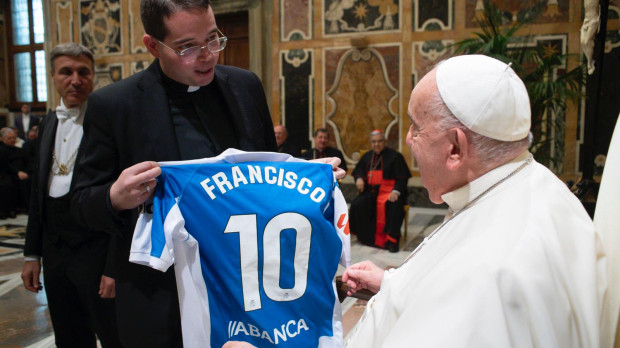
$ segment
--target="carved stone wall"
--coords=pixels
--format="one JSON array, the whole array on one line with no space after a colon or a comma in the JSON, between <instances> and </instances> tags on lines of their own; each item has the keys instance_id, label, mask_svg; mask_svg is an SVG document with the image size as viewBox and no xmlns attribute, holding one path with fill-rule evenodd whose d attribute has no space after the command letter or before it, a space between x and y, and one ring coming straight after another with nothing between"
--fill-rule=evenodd
<instances>
[{"instance_id":1,"label":"carved stone wall","mask_svg":"<svg viewBox=\"0 0 620 348\"><path fill-rule=\"evenodd\" d=\"M483 0L272 0L274 12L272 19L272 56L287 57L293 52L304 52L304 64L295 65L286 59L278 59L271 75L271 109L275 123L283 123L297 138L293 140L300 146L310 146L312 130L324 126L332 133L332 145L341 149L350 168L357 162L359 155L369 148L368 133L377 128L384 130L388 136L388 145L404 153L415 175L417 169L415 161L405 141L408 126L407 105L412 87L440 61L452 55L450 45L456 41L471 37L473 33L479 31L475 19L482 14ZM582 19L582 3L578 0L490 0L506 14L507 22L536 18L518 33L531 38L527 45L542 47L550 52L566 53L581 57L579 38ZM603 97L604 109L614 120L620 110L617 94L614 101L612 95L618 90L620 33L620 0L611 0L607 45L607 55L611 61L605 61L607 91ZM579 175L579 148L583 138L583 103L568 106L565 113L566 131L563 139L553 139L564 148L564 158L560 171L563 179L576 179ZM312 103L302 108L291 108L291 101L302 97ZM575 59L566 66L558 67L558 73L573 68L577 63ZM308 90L297 85L300 81L311 86Z\"/></svg>"},{"instance_id":2,"label":"carved stone wall","mask_svg":"<svg viewBox=\"0 0 620 348\"><path fill-rule=\"evenodd\" d=\"M274 122L286 124L293 141L302 147L310 147L313 129L327 127L332 132L332 145L342 150L351 167L355 164L360 153L368 149L368 133L375 128L383 129L388 136L389 145L403 153L415 175L416 164L405 140L408 127L407 104L412 87L439 61L452 55L450 43L469 37L478 30L475 19L479 14L484 0L211 0L216 14L249 10L251 69L263 79ZM47 50L61 42L76 41L91 47L96 53L96 88L103 86L145 69L153 59L142 44L143 29L139 17L139 0L51 0L46 2ZM582 19L582 2L578 0L491 0L494 4L504 11L509 21L536 17L535 22L522 30L522 35L532 35L530 44L580 57L579 35ZM614 122L620 110L617 78L620 74L620 0L610 0L609 16L600 119L595 146L599 154L606 153ZM564 139L560 139L565 150L561 176L565 179L575 179L579 176L580 148L583 137L584 103L569 106L565 114L566 130ZM0 64L0 100L5 106L9 87L6 64ZM0 13L0 49L6 42L5 13ZM55 93L50 93L48 107L55 107L57 100ZM2 49L0 60L6 62L6 51Z\"/></svg>"}]
</instances>

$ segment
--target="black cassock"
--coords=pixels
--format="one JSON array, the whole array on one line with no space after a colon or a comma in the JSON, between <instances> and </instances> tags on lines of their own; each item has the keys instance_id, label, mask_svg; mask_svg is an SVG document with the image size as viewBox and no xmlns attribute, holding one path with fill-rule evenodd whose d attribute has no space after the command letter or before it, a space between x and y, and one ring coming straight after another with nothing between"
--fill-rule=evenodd
<instances>
[{"instance_id":1,"label":"black cassock","mask_svg":"<svg viewBox=\"0 0 620 348\"><path fill-rule=\"evenodd\" d=\"M363 155L352 173L356 180L361 177L365 183L364 191L357 196L350 205L350 228L352 233L356 234L360 242L367 245L383 247L388 240L397 243L400 238L400 231L404 216L403 208L406 202L407 192L407 180L411 175L404 157L399 153L387 147L377 156L373 151L369 151ZM390 202L387 198L393 189L401 193L397 202Z\"/></svg>"}]
</instances>

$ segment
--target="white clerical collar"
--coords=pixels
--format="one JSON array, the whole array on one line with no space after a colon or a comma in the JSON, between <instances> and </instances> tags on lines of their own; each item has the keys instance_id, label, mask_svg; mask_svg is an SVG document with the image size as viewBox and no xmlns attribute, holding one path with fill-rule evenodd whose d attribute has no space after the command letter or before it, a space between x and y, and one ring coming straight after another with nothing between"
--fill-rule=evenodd
<instances>
[{"instance_id":1,"label":"white clerical collar","mask_svg":"<svg viewBox=\"0 0 620 348\"><path fill-rule=\"evenodd\" d=\"M64 103L61 97L60 105L56 109L56 115L59 121L62 121L66 119L70 119L74 122L79 122L84 114L86 107L86 102L82 103L79 107L67 108Z\"/></svg>"},{"instance_id":2,"label":"white clerical collar","mask_svg":"<svg viewBox=\"0 0 620 348\"><path fill-rule=\"evenodd\" d=\"M492 170L464 186L461 187L451 192L442 195L441 197L449 206L453 212L457 212L465 207L469 202L477 197L486 190L507 176L520 166L532 155L528 151L524 151L523 153L511 161Z\"/></svg>"},{"instance_id":3,"label":"white clerical collar","mask_svg":"<svg viewBox=\"0 0 620 348\"><path fill-rule=\"evenodd\" d=\"M200 89L200 86L188 86L188 88L187 92L192 93L190 92L194 92Z\"/></svg>"}]
</instances>

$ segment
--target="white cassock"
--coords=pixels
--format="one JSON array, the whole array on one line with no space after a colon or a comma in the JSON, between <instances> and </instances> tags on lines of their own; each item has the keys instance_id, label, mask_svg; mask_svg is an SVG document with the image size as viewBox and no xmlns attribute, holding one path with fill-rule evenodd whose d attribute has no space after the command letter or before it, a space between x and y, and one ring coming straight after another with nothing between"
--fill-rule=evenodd
<instances>
[{"instance_id":1,"label":"white cassock","mask_svg":"<svg viewBox=\"0 0 620 348\"><path fill-rule=\"evenodd\" d=\"M608 348L614 346L618 324L618 316L620 312L620 180L620 122L617 121L615 129L610 145L599 190L594 218L594 222L603 242L607 256L608 276L608 287L605 299L601 324L601 348ZM620 340L615 346L620 348Z\"/></svg>"},{"instance_id":2,"label":"white cassock","mask_svg":"<svg viewBox=\"0 0 620 348\"><path fill-rule=\"evenodd\" d=\"M579 201L557 177L542 165L533 161L446 224L419 252L400 268L386 271L380 292L370 300L360 321L350 336L348 347L421 347L425 348L538 347L598 347L599 337L598 325L605 282L605 259L592 222ZM475 197L523 164L529 153L525 153L513 161L491 171L469 184L442 197L456 213Z\"/></svg>"}]
</instances>

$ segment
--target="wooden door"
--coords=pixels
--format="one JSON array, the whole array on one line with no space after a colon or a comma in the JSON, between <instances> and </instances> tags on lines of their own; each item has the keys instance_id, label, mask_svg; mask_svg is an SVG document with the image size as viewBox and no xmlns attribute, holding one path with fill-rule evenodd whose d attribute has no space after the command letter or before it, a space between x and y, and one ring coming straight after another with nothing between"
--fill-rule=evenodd
<instances>
[{"instance_id":1,"label":"wooden door","mask_svg":"<svg viewBox=\"0 0 620 348\"><path fill-rule=\"evenodd\" d=\"M235 13L229 14L216 15L216 22L220 30L228 39L227 46L220 54L218 64L234 66L248 70L250 66L249 47L248 11Z\"/></svg>"}]
</instances>

